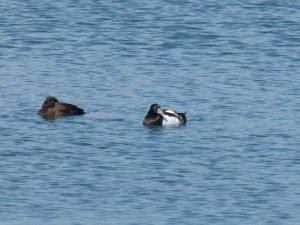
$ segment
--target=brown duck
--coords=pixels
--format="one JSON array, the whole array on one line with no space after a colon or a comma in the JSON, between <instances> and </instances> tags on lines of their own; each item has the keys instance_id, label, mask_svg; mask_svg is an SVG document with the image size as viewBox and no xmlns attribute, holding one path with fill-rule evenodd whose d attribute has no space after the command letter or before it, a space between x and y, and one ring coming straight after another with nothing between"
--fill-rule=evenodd
<instances>
[{"instance_id":1,"label":"brown duck","mask_svg":"<svg viewBox=\"0 0 300 225\"><path fill-rule=\"evenodd\" d=\"M59 102L58 101L55 97L52 96L48 96L45 100L41 108L38 112L37 114L44 117L52 117L65 116L78 115L82 115L85 113L84 110L72 104L65 103Z\"/></svg>"}]
</instances>

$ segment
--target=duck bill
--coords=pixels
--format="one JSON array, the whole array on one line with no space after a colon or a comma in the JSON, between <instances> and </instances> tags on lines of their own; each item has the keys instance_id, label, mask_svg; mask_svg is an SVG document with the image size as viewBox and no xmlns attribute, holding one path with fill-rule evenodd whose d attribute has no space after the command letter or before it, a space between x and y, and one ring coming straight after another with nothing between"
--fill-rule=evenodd
<instances>
[{"instance_id":1,"label":"duck bill","mask_svg":"<svg viewBox=\"0 0 300 225\"><path fill-rule=\"evenodd\" d=\"M163 113L163 111L159 108L158 107L157 112L158 114L162 115Z\"/></svg>"}]
</instances>

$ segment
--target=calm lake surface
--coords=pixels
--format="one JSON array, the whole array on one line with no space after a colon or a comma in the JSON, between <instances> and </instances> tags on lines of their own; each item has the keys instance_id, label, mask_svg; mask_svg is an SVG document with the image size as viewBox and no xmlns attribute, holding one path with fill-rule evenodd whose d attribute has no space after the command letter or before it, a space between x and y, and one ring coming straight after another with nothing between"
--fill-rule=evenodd
<instances>
[{"instance_id":1,"label":"calm lake surface","mask_svg":"<svg viewBox=\"0 0 300 225\"><path fill-rule=\"evenodd\" d=\"M300 29L300 1L265 1L261 0L243 1L232 0L226 1L208 0L98 1L63 0L59 1L12 1L2 0L0 4L0 107L0 225L15 225L40 224L48 225L145 224L273 224L294 225L300 222ZM180 112L187 112L188 125L176 128L147 128L142 125L142 120L153 102ZM35 114L48 94L55 96L60 100L84 108L87 113L83 116L59 118L48 122Z\"/></svg>"}]
</instances>

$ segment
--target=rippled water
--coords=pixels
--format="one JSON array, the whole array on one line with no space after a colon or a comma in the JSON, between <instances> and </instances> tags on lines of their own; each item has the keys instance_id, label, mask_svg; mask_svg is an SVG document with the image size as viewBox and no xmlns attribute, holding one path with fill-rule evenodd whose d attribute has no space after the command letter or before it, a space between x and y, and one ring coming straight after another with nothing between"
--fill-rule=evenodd
<instances>
[{"instance_id":1,"label":"rippled water","mask_svg":"<svg viewBox=\"0 0 300 225\"><path fill-rule=\"evenodd\" d=\"M1 177L0 190L0 224L250 224L298 224L300 219L300 165L299 161L300 87L300 32L299 28L300 4L295 1L198 1L194 0L184 1L172 0L156 1L78 1L72 0L48 1L0 1L0 85L1 89L0 134ZM163 108L171 108L178 111L187 111L188 125L173 129L149 128L143 126L142 121L150 105L155 102L160 103ZM88 112L83 116L59 118L54 121L46 121L35 114L47 95L54 95L60 100L78 105Z\"/></svg>"}]
</instances>

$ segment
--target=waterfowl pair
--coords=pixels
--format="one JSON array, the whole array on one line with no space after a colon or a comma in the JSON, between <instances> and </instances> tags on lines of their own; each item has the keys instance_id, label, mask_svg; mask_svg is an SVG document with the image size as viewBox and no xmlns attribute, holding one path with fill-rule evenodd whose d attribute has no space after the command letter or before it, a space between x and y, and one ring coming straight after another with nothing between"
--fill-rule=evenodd
<instances>
[{"instance_id":1,"label":"waterfowl pair","mask_svg":"<svg viewBox=\"0 0 300 225\"><path fill-rule=\"evenodd\" d=\"M44 117L52 117L65 116L78 115L82 115L85 113L84 110L72 104L59 102L58 101L55 97L51 96L48 96L45 100L41 108L38 112L37 114Z\"/></svg>"},{"instance_id":2,"label":"waterfowl pair","mask_svg":"<svg viewBox=\"0 0 300 225\"><path fill-rule=\"evenodd\" d=\"M162 110L159 104L152 104L147 114L144 119L143 124L149 126L160 126L167 127L178 126L186 123L186 118L185 113L178 113L172 110L166 109ZM37 114L43 117L50 118L54 118L60 116L82 115L85 113L83 109L76 106L72 104L60 102L53 96L48 96L45 100L41 108Z\"/></svg>"},{"instance_id":3,"label":"waterfowl pair","mask_svg":"<svg viewBox=\"0 0 300 225\"><path fill-rule=\"evenodd\" d=\"M151 105L149 110L147 114L144 119L143 124L149 126L158 126L169 127L178 126L182 125L186 123L186 115L185 117L186 112L184 113L179 113L169 109L166 109L162 110L160 106L160 105L155 103Z\"/></svg>"}]
</instances>

